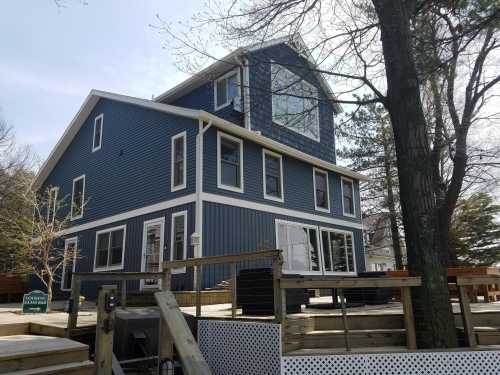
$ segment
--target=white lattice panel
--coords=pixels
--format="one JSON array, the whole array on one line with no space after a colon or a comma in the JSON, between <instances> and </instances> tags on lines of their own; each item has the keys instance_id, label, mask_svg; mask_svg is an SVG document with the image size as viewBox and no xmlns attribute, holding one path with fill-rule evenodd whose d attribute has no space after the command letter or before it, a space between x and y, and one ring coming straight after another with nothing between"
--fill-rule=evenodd
<instances>
[{"instance_id":1,"label":"white lattice panel","mask_svg":"<svg viewBox=\"0 0 500 375\"><path fill-rule=\"evenodd\" d=\"M283 357L282 362L283 375L345 375L349 374L364 375L474 375L500 375L500 351L460 351L458 352L432 352L350 355L311 356Z\"/></svg>"},{"instance_id":2,"label":"white lattice panel","mask_svg":"<svg viewBox=\"0 0 500 375\"><path fill-rule=\"evenodd\" d=\"M214 375L275 375L280 374L281 362L281 344L280 325L269 323L261 323L230 321L202 320L198 324L198 340L200 348L208 363Z\"/></svg>"}]
</instances>

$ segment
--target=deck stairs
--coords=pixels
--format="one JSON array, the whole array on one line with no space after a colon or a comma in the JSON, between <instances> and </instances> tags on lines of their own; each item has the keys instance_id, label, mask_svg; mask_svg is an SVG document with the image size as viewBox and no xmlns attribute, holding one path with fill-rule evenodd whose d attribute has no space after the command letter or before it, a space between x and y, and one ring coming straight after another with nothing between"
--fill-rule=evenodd
<instances>
[{"instance_id":1,"label":"deck stairs","mask_svg":"<svg viewBox=\"0 0 500 375\"><path fill-rule=\"evenodd\" d=\"M55 374L88 375L94 374L95 370L95 366L93 362L89 360L89 346L66 338L31 335L0 336L0 374L15 374L19 375L44 374Z\"/></svg>"},{"instance_id":2,"label":"deck stairs","mask_svg":"<svg viewBox=\"0 0 500 375\"><path fill-rule=\"evenodd\" d=\"M290 315L287 319L284 334L284 350L287 355L318 354L328 351L335 352L345 351L346 344L342 321L342 317L337 315L318 315L306 317ZM406 351L406 339L403 318L399 313L393 315L349 315L348 322L350 345L353 351L365 352L370 351L376 352L382 348L386 351ZM500 345L500 313L487 313L473 314L473 318L478 345ZM463 329L459 313L455 317L459 338L464 339Z\"/></svg>"}]
</instances>

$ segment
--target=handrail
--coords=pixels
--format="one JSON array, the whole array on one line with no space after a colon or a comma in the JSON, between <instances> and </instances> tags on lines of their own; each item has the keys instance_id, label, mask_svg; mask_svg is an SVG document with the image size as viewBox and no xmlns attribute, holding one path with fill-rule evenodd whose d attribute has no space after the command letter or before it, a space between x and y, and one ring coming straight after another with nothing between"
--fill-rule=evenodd
<instances>
[{"instance_id":1,"label":"handrail","mask_svg":"<svg viewBox=\"0 0 500 375\"><path fill-rule=\"evenodd\" d=\"M272 259L276 259L281 255L281 250L266 250L264 251L248 252L235 254L231 254L219 256L210 256L199 258L192 258L183 260L165 261L163 263L163 269L171 269L216 264L225 264L249 261Z\"/></svg>"},{"instance_id":2,"label":"handrail","mask_svg":"<svg viewBox=\"0 0 500 375\"><path fill-rule=\"evenodd\" d=\"M366 288L370 287L385 288L401 288L401 299L403 306L403 311L406 334L406 339L408 350L416 349L416 337L414 319L410 287L422 286L421 277L377 277L377 278L321 276L309 276L302 278L281 278L279 281L279 292L281 296L282 312L281 321L283 327L286 319L286 289L305 289L309 288L314 289L337 289L341 302L342 316L346 350L350 352L350 343L346 309L344 297L344 288ZM286 330L283 328L282 333Z\"/></svg>"},{"instance_id":3,"label":"handrail","mask_svg":"<svg viewBox=\"0 0 500 375\"><path fill-rule=\"evenodd\" d=\"M171 291L166 290L154 293L155 298L160 309L162 328L166 326L168 333L168 338L175 347L180 357L184 373L188 375L211 375L212 373L181 311L178 305L174 295ZM160 347L170 343L160 341ZM159 339L166 337L162 334ZM173 360L173 358L168 359Z\"/></svg>"},{"instance_id":4,"label":"handrail","mask_svg":"<svg viewBox=\"0 0 500 375\"><path fill-rule=\"evenodd\" d=\"M500 275L457 275L456 278L457 279L456 284L458 286L485 285L486 284L500 284Z\"/></svg>"}]
</instances>

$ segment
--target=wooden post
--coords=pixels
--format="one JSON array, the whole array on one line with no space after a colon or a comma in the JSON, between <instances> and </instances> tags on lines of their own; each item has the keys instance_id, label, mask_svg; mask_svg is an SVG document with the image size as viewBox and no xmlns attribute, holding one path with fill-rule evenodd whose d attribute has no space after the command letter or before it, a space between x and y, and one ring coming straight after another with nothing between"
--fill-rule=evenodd
<instances>
[{"instance_id":1,"label":"wooden post","mask_svg":"<svg viewBox=\"0 0 500 375\"><path fill-rule=\"evenodd\" d=\"M281 308L282 306L280 284L280 280L282 276L282 260L281 255L276 258L274 258L272 262L273 276L274 300L274 309L275 321L280 324L282 321L283 312Z\"/></svg>"},{"instance_id":2,"label":"wooden post","mask_svg":"<svg viewBox=\"0 0 500 375\"><path fill-rule=\"evenodd\" d=\"M195 289L196 291L196 317L200 317L201 315L201 288L202 282L201 265L197 265L195 266L194 267L194 271L196 275L196 285Z\"/></svg>"},{"instance_id":3,"label":"wooden post","mask_svg":"<svg viewBox=\"0 0 500 375\"><path fill-rule=\"evenodd\" d=\"M160 317L159 338L158 344L159 348L158 357L158 362L159 372L161 375L161 367L165 361L173 361L174 353L174 345L172 337L165 322L163 318ZM161 283L161 287L163 291L170 291L171 287L171 269L165 268L163 271L163 275Z\"/></svg>"},{"instance_id":4,"label":"wooden post","mask_svg":"<svg viewBox=\"0 0 500 375\"><path fill-rule=\"evenodd\" d=\"M237 287L236 282L237 284L237 278L236 263L232 263L230 264L231 284L232 305L231 308L231 315L233 319L236 317L237 303Z\"/></svg>"},{"instance_id":5,"label":"wooden post","mask_svg":"<svg viewBox=\"0 0 500 375\"><path fill-rule=\"evenodd\" d=\"M123 279L121 283L121 307L124 309L128 308L127 307L127 292L126 279Z\"/></svg>"},{"instance_id":6,"label":"wooden post","mask_svg":"<svg viewBox=\"0 0 500 375\"><path fill-rule=\"evenodd\" d=\"M172 272L170 268L165 268L163 271L163 275L161 283L161 288L163 291L168 290L170 291L171 289L171 284Z\"/></svg>"},{"instance_id":7,"label":"wooden post","mask_svg":"<svg viewBox=\"0 0 500 375\"><path fill-rule=\"evenodd\" d=\"M406 334L406 338L407 348L411 350L417 349L415 328L414 317L411 296L411 291L410 287L401 287L401 299L403 306L404 321Z\"/></svg>"},{"instance_id":8,"label":"wooden post","mask_svg":"<svg viewBox=\"0 0 500 375\"><path fill-rule=\"evenodd\" d=\"M461 308L462 318L464 329L465 336L468 343L469 347L474 348L478 345L477 344L472 320L472 315L468 298L466 288L465 286L459 285L458 287L460 307Z\"/></svg>"},{"instance_id":9,"label":"wooden post","mask_svg":"<svg viewBox=\"0 0 500 375\"><path fill-rule=\"evenodd\" d=\"M80 297L81 280L79 276L73 274L72 281L72 287L70 299L73 301L71 310L68 315L68 319L67 328L66 334L68 338L71 338L71 331L77 327L77 323L79 307Z\"/></svg>"},{"instance_id":10,"label":"wooden post","mask_svg":"<svg viewBox=\"0 0 500 375\"><path fill-rule=\"evenodd\" d=\"M103 286L99 289L97 309L96 335L95 346L95 352L96 374L99 375L112 375L113 344L114 325L115 315L115 308L107 309L107 301L112 294L116 292L117 286Z\"/></svg>"},{"instance_id":11,"label":"wooden post","mask_svg":"<svg viewBox=\"0 0 500 375\"><path fill-rule=\"evenodd\" d=\"M341 303L342 317L344 332L346 351L351 351L349 332L347 317L346 306L345 304L344 291L341 287L337 289Z\"/></svg>"}]
</instances>

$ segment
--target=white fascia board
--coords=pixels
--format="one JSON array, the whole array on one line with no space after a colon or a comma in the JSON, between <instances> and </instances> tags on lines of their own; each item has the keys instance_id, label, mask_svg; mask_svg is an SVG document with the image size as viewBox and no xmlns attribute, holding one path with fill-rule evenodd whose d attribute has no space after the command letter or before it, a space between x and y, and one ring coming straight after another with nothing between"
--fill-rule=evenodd
<instances>
[{"instance_id":1,"label":"white fascia board","mask_svg":"<svg viewBox=\"0 0 500 375\"><path fill-rule=\"evenodd\" d=\"M200 111L200 119L207 122L212 122L213 125L233 135L252 141L268 148L272 151L288 155L317 167L338 173L342 175L351 177L358 180L369 181L370 179L364 175L326 161L310 155L291 147L276 141L232 123L222 119L214 115L204 111Z\"/></svg>"}]
</instances>

